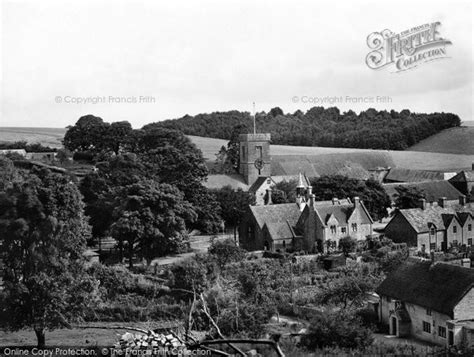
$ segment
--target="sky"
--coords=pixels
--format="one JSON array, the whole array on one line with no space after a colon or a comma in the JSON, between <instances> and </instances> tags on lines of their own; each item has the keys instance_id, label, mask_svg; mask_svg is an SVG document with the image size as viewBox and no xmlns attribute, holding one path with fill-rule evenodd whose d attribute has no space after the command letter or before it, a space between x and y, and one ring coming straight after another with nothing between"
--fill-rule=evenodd
<instances>
[{"instance_id":1,"label":"sky","mask_svg":"<svg viewBox=\"0 0 474 357\"><path fill-rule=\"evenodd\" d=\"M81 115L94 114L109 122L127 120L136 128L151 122L216 111L238 110L252 112L252 102L258 112L279 106L284 112L305 111L316 105L327 107L332 104L344 111L351 109L357 112L368 108L401 110L406 109L416 112L451 112L459 115L462 120L473 120L473 7L470 0L454 1L352 1L236 0L160 1L153 0L117 1L1 0L1 81L0 126L37 127L64 127L74 124ZM367 44L367 35L386 29L399 33L417 26L437 21L441 22L439 34L453 43L446 47L446 58L421 64L408 71L396 72L389 66L376 70L369 68L365 61L370 50Z\"/></svg>"}]
</instances>

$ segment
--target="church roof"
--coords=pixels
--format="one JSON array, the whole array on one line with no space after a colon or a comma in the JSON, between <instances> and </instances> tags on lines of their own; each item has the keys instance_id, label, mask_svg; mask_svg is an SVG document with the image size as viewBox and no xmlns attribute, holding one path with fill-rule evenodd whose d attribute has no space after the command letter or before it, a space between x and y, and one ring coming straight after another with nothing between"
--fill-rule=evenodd
<instances>
[{"instance_id":1,"label":"church roof","mask_svg":"<svg viewBox=\"0 0 474 357\"><path fill-rule=\"evenodd\" d=\"M286 221L282 221L284 222L269 222L265 223L265 227L266 227L270 236L273 241L278 240L284 239L288 239L293 237L293 232L291 228L290 223Z\"/></svg>"},{"instance_id":2,"label":"church roof","mask_svg":"<svg viewBox=\"0 0 474 357\"><path fill-rule=\"evenodd\" d=\"M264 205L262 206L250 206L251 211L260 228L263 229L264 224L267 223L288 222L291 226L295 225L301 213L299 208L296 203L289 203L287 204Z\"/></svg>"},{"instance_id":3,"label":"church roof","mask_svg":"<svg viewBox=\"0 0 474 357\"><path fill-rule=\"evenodd\" d=\"M453 311L455 307L459 302L474 286L474 270L460 266L439 262L432 264L432 261L422 261L410 259L400 266L384 280L376 290L378 294L390 297L395 299L414 304L446 314L453 317Z\"/></svg>"}]
</instances>

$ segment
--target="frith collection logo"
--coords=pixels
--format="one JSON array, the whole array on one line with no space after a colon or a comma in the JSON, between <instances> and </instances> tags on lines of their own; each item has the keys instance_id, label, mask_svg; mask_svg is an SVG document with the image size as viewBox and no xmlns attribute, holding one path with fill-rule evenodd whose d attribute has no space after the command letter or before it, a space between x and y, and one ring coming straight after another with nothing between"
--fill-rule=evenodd
<instances>
[{"instance_id":1,"label":"frith collection logo","mask_svg":"<svg viewBox=\"0 0 474 357\"><path fill-rule=\"evenodd\" d=\"M395 68L395 72L399 72L415 68L420 64L439 59L447 58L446 46L452 44L451 41L441 38L439 32L440 22L434 22L415 27L397 34L387 29L380 32L373 32L367 38L367 45L372 50L366 57L366 63L368 67L375 70L391 65Z\"/></svg>"}]
</instances>

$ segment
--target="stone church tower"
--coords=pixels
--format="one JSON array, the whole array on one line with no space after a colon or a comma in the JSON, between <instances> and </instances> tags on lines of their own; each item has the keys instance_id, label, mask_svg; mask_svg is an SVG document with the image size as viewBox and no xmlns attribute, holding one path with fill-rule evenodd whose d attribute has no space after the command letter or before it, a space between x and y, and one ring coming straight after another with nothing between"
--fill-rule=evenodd
<instances>
[{"instance_id":1,"label":"stone church tower","mask_svg":"<svg viewBox=\"0 0 474 357\"><path fill-rule=\"evenodd\" d=\"M271 175L270 141L271 137L269 133L258 133L256 134L240 134L239 138L240 144L240 163L239 172L244 178L247 184L251 185L256 181L259 176L263 176L267 177Z\"/></svg>"}]
</instances>

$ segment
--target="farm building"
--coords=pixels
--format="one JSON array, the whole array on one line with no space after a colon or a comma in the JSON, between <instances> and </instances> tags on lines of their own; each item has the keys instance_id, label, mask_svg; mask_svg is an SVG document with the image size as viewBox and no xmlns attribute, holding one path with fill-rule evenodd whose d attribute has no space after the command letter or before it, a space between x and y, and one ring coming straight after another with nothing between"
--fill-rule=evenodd
<instances>
[{"instance_id":1,"label":"farm building","mask_svg":"<svg viewBox=\"0 0 474 357\"><path fill-rule=\"evenodd\" d=\"M401 337L411 336L426 341L440 345L455 346L466 345L470 347L474 346L474 269L438 262L434 263L429 260L420 260L411 258L386 278L376 290L380 297L379 304L379 320L385 325L389 327L389 334Z\"/></svg>"},{"instance_id":2,"label":"farm building","mask_svg":"<svg viewBox=\"0 0 474 357\"><path fill-rule=\"evenodd\" d=\"M450 182L443 180L432 180L434 181L412 182L391 183L383 184L383 187L387 194L391 198L393 205L396 200L396 196L398 193L396 189L398 187L412 188L423 192L426 203L436 203L439 197L445 197L446 199L445 203L449 205L452 204L457 204L462 193L457 190Z\"/></svg>"},{"instance_id":3,"label":"farm building","mask_svg":"<svg viewBox=\"0 0 474 357\"><path fill-rule=\"evenodd\" d=\"M449 182L455 186L459 191L466 195L470 195L473 193L474 185L474 163L472 166L472 170L465 170L460 172L449 180Z\"/></svg>"},{"instance_id":4,"label":"farm building","mask_svg":"<svg viewBox=\"0 0 474 357\"><path fill-rule=\"evenodd\" d=\"M415 169L399 168L395 167L390 169L387 175L385 176L384 181L388 183L407 182L413 183L414 182L419 182L434 181L447 180L457 174L454 172L445 172L439 171L419 170Z\"/></svg>"}]
</instances>

